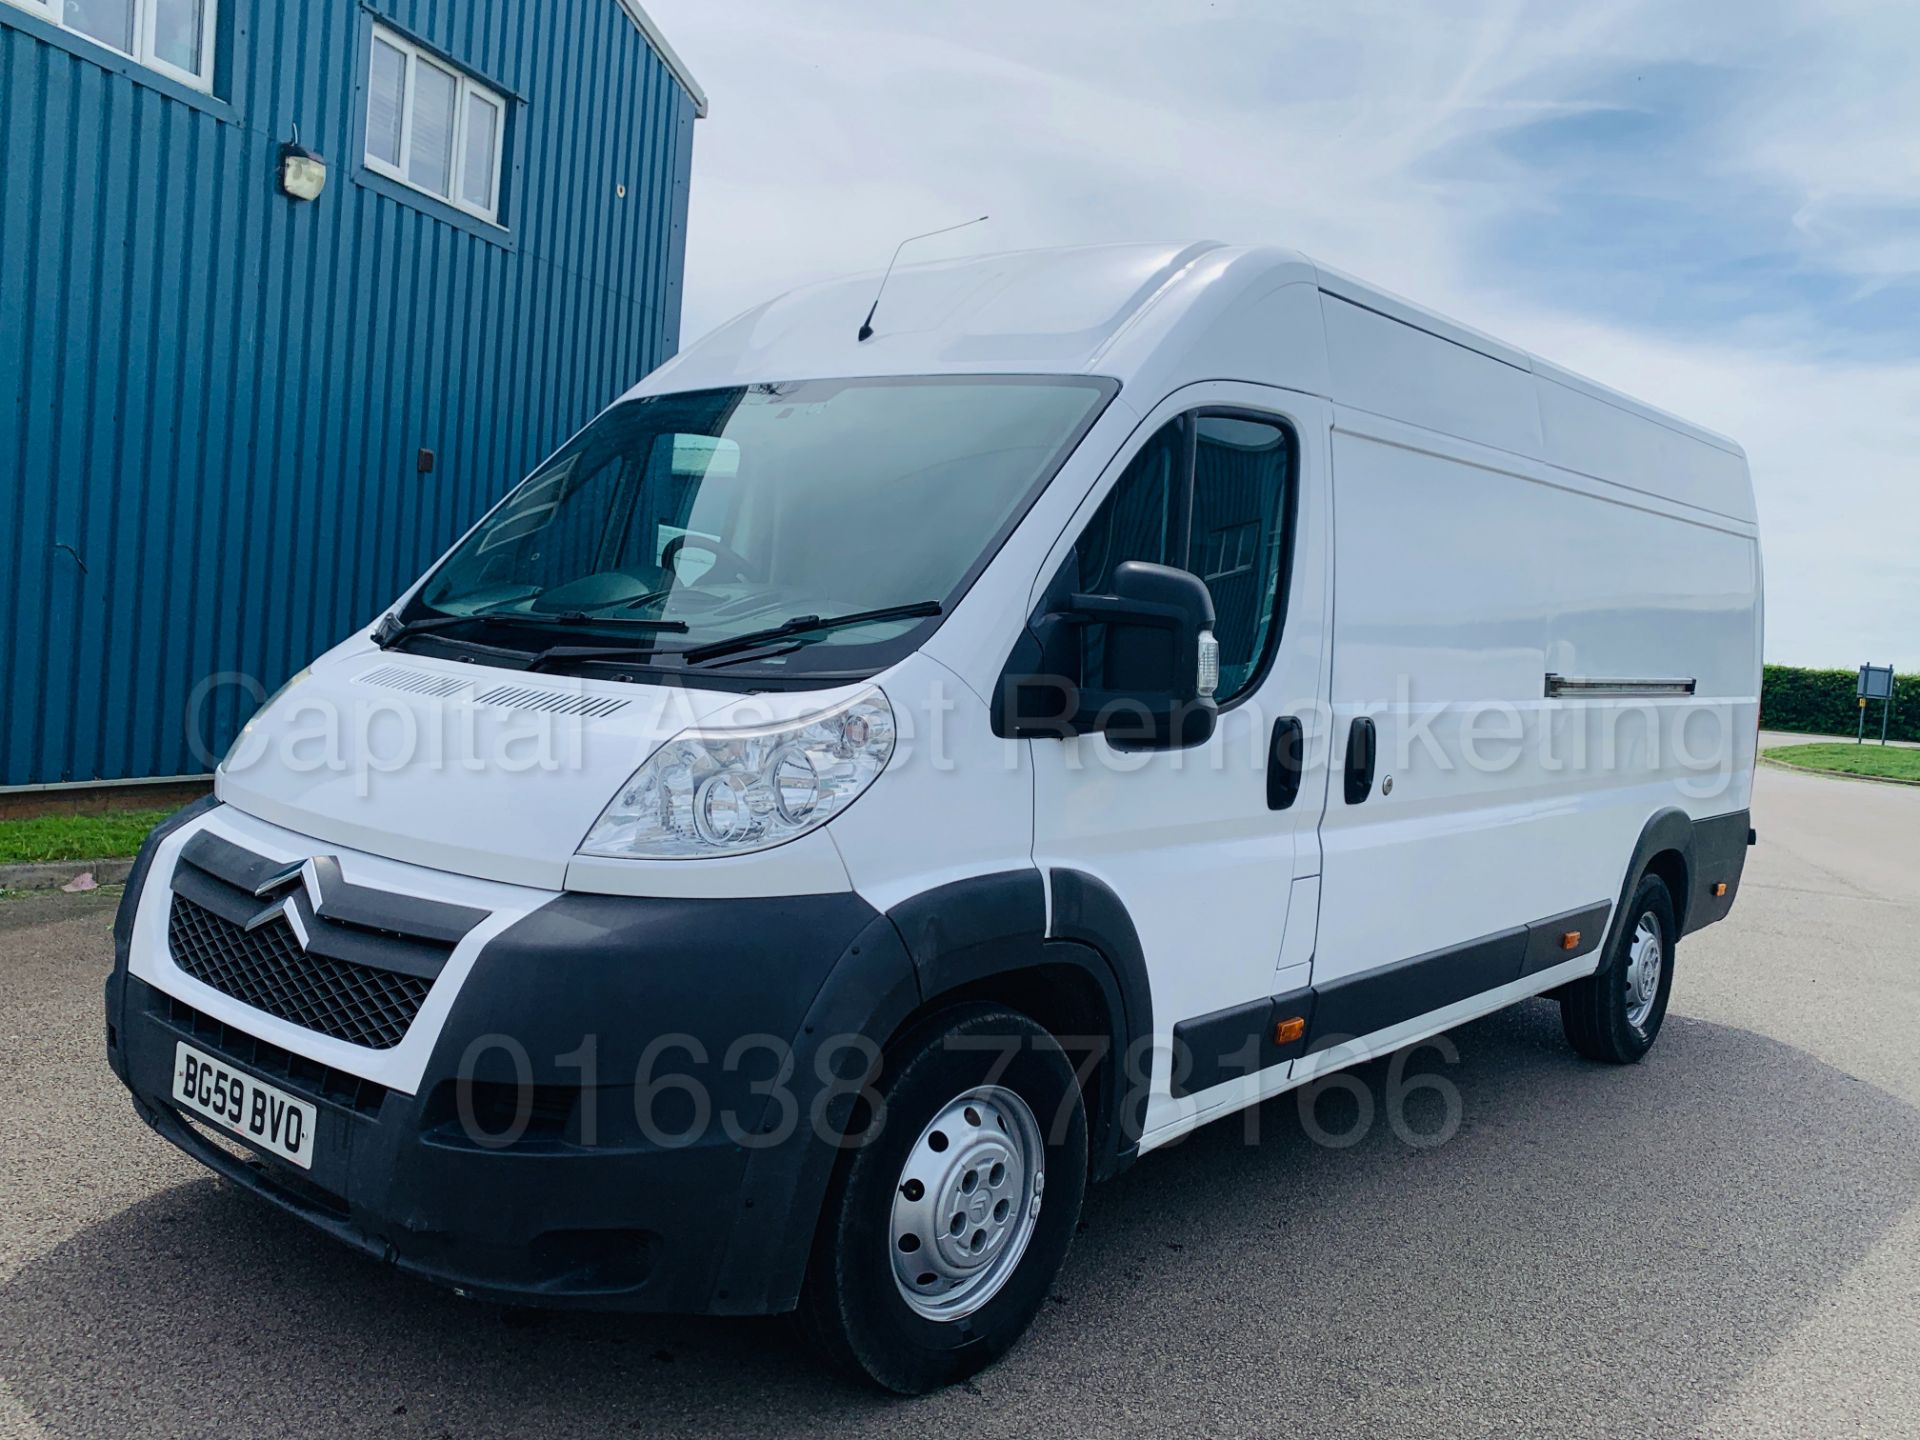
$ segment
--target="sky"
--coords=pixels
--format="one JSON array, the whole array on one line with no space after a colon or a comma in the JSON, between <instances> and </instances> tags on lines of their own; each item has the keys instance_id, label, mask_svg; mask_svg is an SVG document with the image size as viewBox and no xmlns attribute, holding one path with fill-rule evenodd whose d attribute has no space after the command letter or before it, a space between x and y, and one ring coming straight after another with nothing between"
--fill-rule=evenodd
<instances>
[{"instance_id":1,"label":"sky","mask_svg":"<svg viewBox=\"0 0 1920 1440\"><path fill-rule=\"evenodd\" d=\"M1762 523L1769 661L1850 668L1867 660L1920 670L1920 4L1913 0L1344 0L1331 5L1294 0L967 0L646 0L647 8L708 92L712 112L696 128L683 329L688 343L746 307L818 278L880 268L900 237L988 212L989 223L913 247L909 260L1077 242L1203 238L1290 246L1741 441L1750 457Z\"/></svg>"}]
</instances>

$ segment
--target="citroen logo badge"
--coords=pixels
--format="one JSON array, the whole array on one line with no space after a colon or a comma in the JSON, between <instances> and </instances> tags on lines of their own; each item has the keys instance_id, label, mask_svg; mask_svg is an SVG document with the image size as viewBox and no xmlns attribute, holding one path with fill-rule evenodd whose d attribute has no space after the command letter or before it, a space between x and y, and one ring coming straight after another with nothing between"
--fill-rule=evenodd
<instances>
[{"instance_id":1,"label":"citroen logo badge","mask_svg":"<svg viewBox=\"0 0 1920 1440\"><path fill-rule=\"evenodd\" d=\"M285 888L301 878L306 862L300 861L291 863L272 873L257 885L253 892L256 898L265 898Z\"/></svg>"},{"instance_id":2,"label":"citroen logo badge","mask_svg":"<svg viewBox=\"0 0 1920 1440\"><path fill-rule=\"evenodd\" d=\"M244 929L250 933L278 918L284 919L303 950L307 948L308 934L295 904L294 893L289 893L283 898L266 906L245 924ZM286 865L264 877L254 889L255 898L267 899L304 881L307 860Z\"/></svg>"}]
</instances>

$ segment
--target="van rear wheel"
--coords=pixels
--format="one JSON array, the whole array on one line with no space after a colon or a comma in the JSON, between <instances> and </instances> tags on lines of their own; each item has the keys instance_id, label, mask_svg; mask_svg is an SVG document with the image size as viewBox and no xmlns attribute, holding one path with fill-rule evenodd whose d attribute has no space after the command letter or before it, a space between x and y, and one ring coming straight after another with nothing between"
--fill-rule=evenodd
<instances>
[{"instance_id":1,"label":"van rear wheel","mask_svg":"<svg viewBox=\"0 0 1920 1440\"><path fill-rule=\"evenodd\" d=\"M1669 1003L1677 928L1671 896L1661 878L1648 874L1637 885L1606 961L1595 975L1567 986L1561 992L1562 1027L1573 1049L1588 1059L1615 1064L1635 1063L1649 1050L1661 1027Z\"/></svg>"},{"instance_id":2,"label":"van rear wheel","mask_svg":"<svg viewBox=\"0 0 1920 1440\"><path fill-rule=\"evenodd\" d=\"M800 1324L810 1343L836 1368L898 1394L922 1394L975 1373L1007 1350L1032 1322L1063 1262L1078 1219L1088 1169L1086 1116L1071 1063L1052 1036L1028 1017L996 1006L972 1005L935 1016L888 1050L887 1073L876 1086L884 1116L876 1137L843 1156L829 1191L800 1306Z\"/></svg>"}]
</instances>

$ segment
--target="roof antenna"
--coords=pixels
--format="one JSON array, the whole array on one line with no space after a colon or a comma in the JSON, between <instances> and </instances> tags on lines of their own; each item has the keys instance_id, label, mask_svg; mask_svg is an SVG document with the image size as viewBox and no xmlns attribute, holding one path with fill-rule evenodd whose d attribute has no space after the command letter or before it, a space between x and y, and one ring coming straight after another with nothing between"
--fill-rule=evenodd
<instances>
[{"instance_id":1,"label":"roof antenna","mask_svg":"<svg viewBox=\"0 0 1920 1440\"><path fill-rule=\"evenodd\" d=\"M872 322L886 285L900 253L907 245L916 241L981 223L989 219L987 214L971 220L909 237L901 242L893 254L869 312L858 332L857 340L863 342L871 338L874 333Z\"/></svg>"}]
</instances>

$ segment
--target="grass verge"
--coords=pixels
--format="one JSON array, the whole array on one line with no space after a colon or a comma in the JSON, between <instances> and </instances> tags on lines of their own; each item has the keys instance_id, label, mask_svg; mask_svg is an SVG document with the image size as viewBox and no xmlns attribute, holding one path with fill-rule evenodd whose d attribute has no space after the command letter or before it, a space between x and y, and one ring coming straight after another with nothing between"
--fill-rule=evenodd
<instances>
[{"instance_id":1,"label":"grass verge","mask_svg":"<svg viewBox=\"0 0 1920 1440\"><path fill-rule=\"evenodd\" d=\"M154 810L81 815L59 815L0 821L0 865L132 857L146 836L170 812Z\"/></svg>"},{"instance_id":2,"label":"grass verge","mask_svg":"<svg viewBox=\"0 0 1920 1440\"><path fill-rule=\"evenodd\" d=\"M1796 767L1871 778L1920 782L1920 749L1872 744L1826 743L1789 746L1769 749L1764 752L1766 758Z\"/></svg>"}]
</instances>

